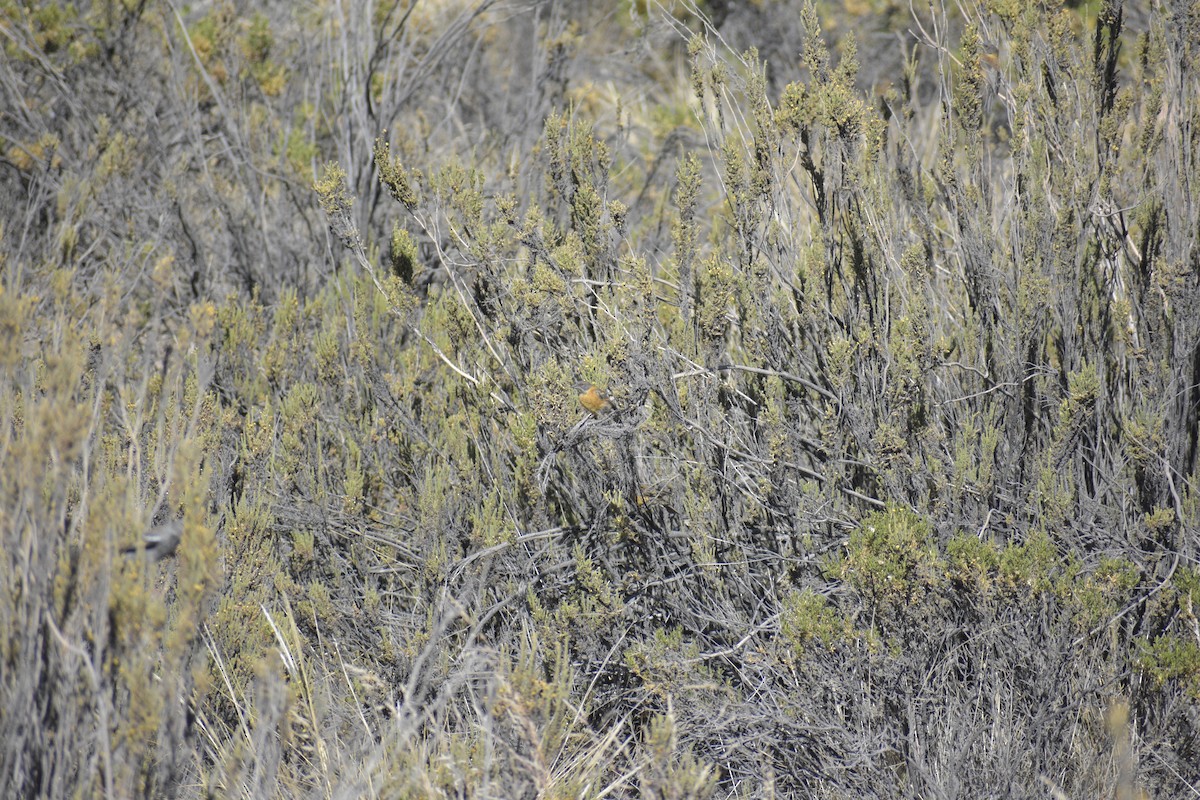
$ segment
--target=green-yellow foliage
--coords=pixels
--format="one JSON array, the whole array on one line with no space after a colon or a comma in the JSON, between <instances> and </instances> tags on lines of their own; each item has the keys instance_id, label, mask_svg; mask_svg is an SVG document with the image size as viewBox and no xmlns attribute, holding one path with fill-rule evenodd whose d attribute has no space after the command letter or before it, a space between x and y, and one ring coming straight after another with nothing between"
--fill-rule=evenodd
<instances>
[{"instance_id":1,"label":"green-yellow foliage","mask_svg":"<svg viewBox=\"0 0 1200 800\"><path fill-rule=\"evenodd\" d=\"M800 651L812 644L832 649L852 634L849 624L823 596L809 589L792 591L785 597L780 618L780 631L783 638L795 650Z\"/></svg>"},{"instance_id":2,"label":"green-yellow foliage","mask_svg":"<svg viewBox=\"0 0 1200 800\"><path fill-rule=\"evenodd\" d=\"M950 539L946 546L947 575L956 584L969 591L986 593L990 591L996 578L1000 561L1000 552L993 543L967 533L959 533Z\"/></svg>"},{"instance_id":3,"label":"green-yellow foliage","mask_svg":"<svg viewBox=\"0 0 1200 800\"><path fill-rule=\"evenodd\" d=\"M396 224L393 228L392 235L389 245L389 258L393 275L399 277L405 284L412 286L414 279L420 275L422 268L416 244L407 230Z\"/></svg>"},{"instance_id":4,"label":"green-yellow foliage","mask_svg":"<svg viewBox=\"0 0 1200 800\"><path fill-rule=\"evenodd\" d=\"M740 292L741 284L731 265L714 257L706 260L701 266L698 280L696 318L699 331L706 340L722 339L729 328L733 302Z\"/></svg>"},{"instance_id":5,"label":"green-yellow foliage","mask_svg":"<svg viewBox=\"0 0 1200 800\"><path fill-rule=\"evenodd\" d=\"M1177 681L1182 685L1193 700L1200 700L1200 645L1189 632L1183 635L1168 634L1141 641L1137 660L1141 669L1158 687L1170 681Z\"/></svg>"},{"instance_id":6,"label":"green-yellow foliage","mask_svg":"<svg viewBox=\"0 0 1200 800\"><path fill-rule=\"evenodd\" d=\"M711 680L711 671L699 657L701 651L694 641L685 641L682 630L678 628L667 630L657 629L651 639L636 643L625 650L624 656L625 664L639 680L643 689L651 695L665 699L673 694L678 687L689 685L701 680Z\"/></svg>"},{"instance_id":7,"label":"green-yellow foliage","mask_svg":"<svg viewBox=\"0 0 1200 800\"><path fill-rule=\"evenodd\" d=\"M646 108L618 107L615 134L595 84L568 87L582 105L548 113L540 145L490 139L487 125L462 125L437 58L462 51L494 66L491 36L464 25L463 49L424 50L445 9L385 0L369 19L332 21L312 38L325 70L331 40L366 32L379 49L311 85L309 64L286 63L295 33L267 11L243 18L226 2L180 25L141 3L0 5L5 57L42 75L87 75L72 62L120 43L102 67L125 79L127 63L161 75L145 39L169 42L185 64L185 95L205 136L177 138L168 163L153 163L134 82L121 83L121 115L53 81L18 81L22 118L45 121L46 96L93 126L3 141L15 182L47 195L45 243L35 223L0 238L0 486L21 557L49 554L32 569L0 568L13 598L30 598L31 576L53 575L51 600L35 618L67 683L106 648L112 655L83 697L132 698L108 726L131 766L149 776L183 699L207 726L196 784L212 795L233 787L327 794L336 742L387 742L377 790L398 796L479 794L511 762L540 797L629 794L616 773L657 797L710 794L718 771L699 756L722 752L759 697L820 725L851 717L869 734L877 711L797 693L797 675L908 669L870 645L883 626L895 648L922 647L965 616L1014 619L1033 606L1080 638L1111 637L1102 669L1197 692L1196 577L1185 565L1147 596L1154 559L1139 547L1179 547L1196 519L1196 496L1176 457L1193 300L1172 177L1154 165L1181 163L1177 129L1191 94L1171 92L1177 42L1154 27L1124 59L1107 10L1090 49L1077 43L1083 12L996 0L950 20L961 40L913 47L902 85L872 100L862 89L855 38L826 46L812 2L801 10L803 75L775 97L757 53L722 54L698 35L688 43L694 104L669 85ZM333 161L312 186L356 270L323 262L325 241L303 206L265 215L335 149L353 158L364 123L395 119L372 153L388 202L376 203ZM161 490L166 514L184 514L186 547L162 565L116 555L136 543ZM650 407L592 419L580 409L571 385L580 378ZM986 668L971 649L1005 643L1017 625L956 626L963 671ZM259 741L281 742L286 781L251 785ZM969 268L994 270L1000 322L981 322ZM637 730L591 731L593 697L648 724ZM538 43L553 60L590 45L572 22ZM1057 655L1047 640L1035 652L1081 686L1096 662ZM762 620L777 620L787 669L762 668ZM1131 656L1126 611L1141 605L1149 635ZM708 730L695 719L716 705L735 727ZM675 628L655 631L640 603L659 604ZM670 53L638 65L642 75L684 66ZM782 762L786 748L762 748L746 771ZM32 649L5 636L0 652L8 665ZM299 613L275 630L266 618L291 600ZM528 108L558 103L552 75ZM808 556L843 544L843 552L817 570ZM282 640L299 657L286 667L274 655ZM1047 766L1060 776L1082 773L1061 759ZM377 682L381 698L344 700ZM934 532L971 526L943 543ZM835 728L821 747L843 747Z\"/></svg>"},{"instance_id":8,"label":"green-yellow foliage","mask_svg":"<svg viewBox=\"0 0 1200 800\"><path fill-rule=\"evenodd\" d=\"M642 775L641 787L646 796L666 798L704 798L712 795L717 788L719 772L713 765L697 758L689 749L681 747L678 738L677 723L672 713L655 715L643 731L642 741L643 757L647 768Z\"/></svg>"},{"instance_id":9,"label":"green-yellow foliage","mask_svg":"<svg viewBox=\"0 0 1200 800\"><path fill-rule=\"evenodd\" d=\"M1039 593L1047 590L1052 586L1056 568L1060 562L1059 555L1049 535L1042 531L1033 531L1022 544L1006 546L1000 553L999 573L998 578L1002 586L1011 590L1029 591Z\"/></svg>"},{"instance_id":10,"label":"green-yellow foliage","mask_svg":"<svg viewBox=\"0 0 1200 800\"><path fill-rule=\"evenodd\" d=\"M869 515L851 535L845 553L833 561L831 570L872 602L882 604L911 603L940 582L940 560L929 523L907 509L894 506L885 511Z\"/></svg>"}]
</instances>

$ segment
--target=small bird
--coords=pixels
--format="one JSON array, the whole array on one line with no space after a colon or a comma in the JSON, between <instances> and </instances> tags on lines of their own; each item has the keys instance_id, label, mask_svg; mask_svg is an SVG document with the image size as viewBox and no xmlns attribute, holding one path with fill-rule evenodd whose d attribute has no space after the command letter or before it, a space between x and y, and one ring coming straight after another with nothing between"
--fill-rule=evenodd
<instances>
[{"instance_id":1,"label":"small bird","mask_svg":"<svg viewBox=\"0 0 1200 800\"><path fill-rule=\"evenodd\" d=\"M586 382L577 382L574 387L579 393L578 398L581 405L594 416L598 417L607 412L617 410L617 405L612 399L593 384Z\"/></svg>"},{"instance_id":2,"label":"small bird","mask_svg":"<svg viewBox=\"0 0 1200 800\"><path fill-rule=\"evenodd\" d=\"M151 561L158 561L174 553L180 541L184 528L183 519L179 518L154 526L144 534L142 544L138 546L130 546L123 549L122 553L132 553L142 550Z\"/></svg>"}]
</instances>

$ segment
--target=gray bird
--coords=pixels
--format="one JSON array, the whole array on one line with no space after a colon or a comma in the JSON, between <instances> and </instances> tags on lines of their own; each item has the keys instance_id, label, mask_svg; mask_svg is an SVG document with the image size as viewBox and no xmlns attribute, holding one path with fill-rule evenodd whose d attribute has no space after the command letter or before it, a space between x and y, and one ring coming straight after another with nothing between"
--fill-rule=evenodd
<instances>
[{"instance_id":1,"label":"gray bird","mask_svg":"<svg viewBox=\"0 0 1200 800\"><path fill-rule=\"evenodd\" d=\"M158 561L174 553L179 543L184 527L183 518L168 521L153 527L144 534L141 546L132 546L124 548L121 552L130 553L142 550L151 561Z\"/></svg>"}]
</instances>

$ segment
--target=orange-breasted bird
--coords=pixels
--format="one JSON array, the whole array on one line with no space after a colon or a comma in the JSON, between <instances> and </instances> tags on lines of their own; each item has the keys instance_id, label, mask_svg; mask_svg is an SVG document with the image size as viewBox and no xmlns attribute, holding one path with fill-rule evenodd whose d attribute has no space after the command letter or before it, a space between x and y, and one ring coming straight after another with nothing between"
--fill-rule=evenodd
<instances>
[{"instance_id":1,"label":"orange-breasted bird","mask_svg":"<svg viewBox=\"0 0 1200 800\"><path fill-rule=\"evenodd\" d=\"M575 384L575 388L579 393L578 398L581 405L594 416L598 417L609 411L615 411L617 407L614 401L606 394L600 390L593 384L586 382L579 382Z\"/></svg>"}]
</instances>

